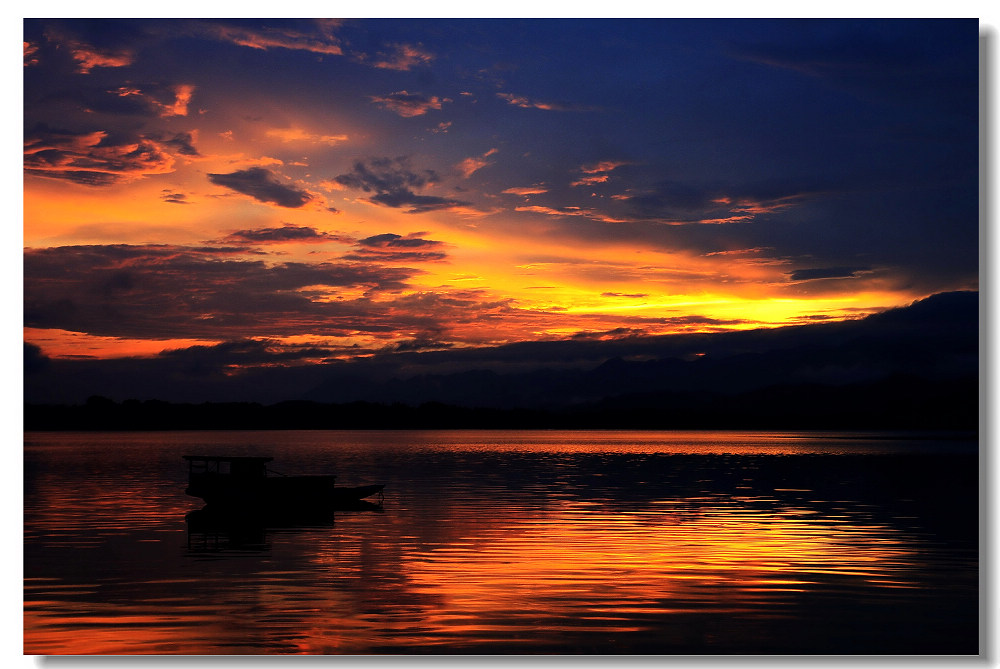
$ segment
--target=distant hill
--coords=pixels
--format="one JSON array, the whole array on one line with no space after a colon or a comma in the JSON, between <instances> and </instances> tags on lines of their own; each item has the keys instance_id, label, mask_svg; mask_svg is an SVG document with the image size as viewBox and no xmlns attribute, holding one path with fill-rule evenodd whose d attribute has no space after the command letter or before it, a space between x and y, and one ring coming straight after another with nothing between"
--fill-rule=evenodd
<instances>
[{"instance_id":1,"label":"distant hill","mask_svg":"<svg viewBox=\"0 0 1000 669\"><path fill-rule=\"evenodd\" d=\"M504 355L484 360L481 367L450 373L399 374L386 378L373 375L334 376L303 395L303 399L322 402L365 401L416 404L432 401L469 407L558 409L628 395L659 393L713 393L726 396L777 386L803 384L836 388L906 376L935 382L977 378L979 366L978 335L978 292L958 292L936 295L905 308L895 309L854 321L738 332L639 338L609 342L542 342L518 347L532 346L535 358L548 347L554 361L581 359L603 350L607 359L588 366L544 365L522 372L503 372Z\"/></svg>"},{"instance_id":2,"label":"distant hill","mask_svg":"<svg viewBox=\"0 0 1000 669\"><path fill-rule=\"evenodd\" d=\"M398 354L367 361L298 370L314 383L278 401L177 402L175 398L117 401L96 396L84 405L56 406L51 402L29 402L25 409L25 429L333 428L454 427L734 428L977 429L979 413L979 319L978 292L936 294L915 304L852 321L749 331L591 341L528 342L489 349ZM240 379L249 388L278 376Z\"/></svg>"}]
</instances>

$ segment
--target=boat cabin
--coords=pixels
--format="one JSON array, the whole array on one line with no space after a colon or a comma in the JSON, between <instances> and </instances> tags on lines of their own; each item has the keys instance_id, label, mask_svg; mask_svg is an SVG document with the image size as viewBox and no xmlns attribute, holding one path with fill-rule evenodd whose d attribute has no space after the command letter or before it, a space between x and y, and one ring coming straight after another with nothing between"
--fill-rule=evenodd
<instances>
[{"instance_id":1,"label":"boat cabin","mask_svg":"<svg viewBox=\"0 0 1000 669\"><path fill-rule=\"evenodd\" d=\"M195 456L187 455L182 457L189 462L189 484L193 485L210 481L218 481L223 479L236 480L243 480L261 478L266 476L266 464L274 459L270 457L225 456Z\"/></svg>"}]
</instances>

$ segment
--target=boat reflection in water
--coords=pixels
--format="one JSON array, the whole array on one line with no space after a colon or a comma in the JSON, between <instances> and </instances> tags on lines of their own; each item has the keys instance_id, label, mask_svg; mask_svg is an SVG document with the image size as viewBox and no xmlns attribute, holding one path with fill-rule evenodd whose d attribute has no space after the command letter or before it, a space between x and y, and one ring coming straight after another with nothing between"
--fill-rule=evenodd
<instances>
[{"instance_id":1,"label":"boat reflection in water","mask_svg":"<svg viewBox=\"0 0 1000 669\"><path fill-rule=\"evenodd\" d=\"M271 547L267 539L270 532L293 529L326 528L333 527L336 513L346 511L384 513L382 503L374 503L363 500L336 503L320 509L279 509L268 512L252 509L241 513L233 509L206 507L188 512L185 517L188 533L188 554L213 553L231 551L264 551Z\"/></svg>"},{"instance_id":2,"label":"boat reflection in water","mask_svg":"<svg viewBox=\"0 0 1000 669\"><path fill-rule=\"evenodd\" d=\"M185 494L203 499L207 505L203 508L189 512L185 517L188 530L188 549L192 552L214 552L226 550L259 551L269 548L266 538L267 530L333 526L335 511L382 511L383 485L371 485L356 487L336 487L334 475L285 476L267 469L266 464L272 461L272 457L200 456L183 456L189 463L189 479ZM378 504L364 500L377 497Z\"/></svg>"}]
</instances>

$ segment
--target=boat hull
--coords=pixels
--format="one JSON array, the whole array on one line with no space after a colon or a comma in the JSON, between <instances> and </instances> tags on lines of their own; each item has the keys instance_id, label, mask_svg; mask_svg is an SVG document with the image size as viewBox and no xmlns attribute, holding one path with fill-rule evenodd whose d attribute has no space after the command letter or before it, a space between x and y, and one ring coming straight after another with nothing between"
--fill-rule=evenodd
<instances>
[{"instance_id":1,"label":"boat hull","mask_svg":"<svg viewBox=\"0 0 1000 669\"><path fill-rule=\"evenodd\" d=\"M373 485L357 487L345 487L335 486L335 476L293 476L289 477L270 477L247 481L223 480L189 486L186 491L188 495L203 499L207 505L217 508L268 510L307 509L321 509L358 501L381 493L384 485Z\"/></svg>"}]
</instances>

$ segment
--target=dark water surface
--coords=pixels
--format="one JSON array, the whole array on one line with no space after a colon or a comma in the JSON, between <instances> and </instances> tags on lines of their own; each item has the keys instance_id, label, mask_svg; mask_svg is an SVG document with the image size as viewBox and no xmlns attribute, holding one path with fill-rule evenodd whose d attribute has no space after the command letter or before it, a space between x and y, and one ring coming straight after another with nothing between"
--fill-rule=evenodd
<instances>
[{"instance_id":1,"label":"dark water surface","mask_svg":"<svg viewBox=\"0 0 1000 669\"><path fill-rule=\"evenodd\" d=\"M377 654L381 653L808 654L978 654L978 461L976 441L822 433L503 431L380 432L285 432L28 433L24 445L24 652L28 654ZM381 509L337 512L333 518L195 526L184 519L201 501L184 495L188 455L273 455L273 469L286 474L338 473L338 485L386 484Z\"/></svg>"}]
</instances>

